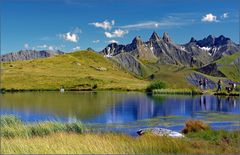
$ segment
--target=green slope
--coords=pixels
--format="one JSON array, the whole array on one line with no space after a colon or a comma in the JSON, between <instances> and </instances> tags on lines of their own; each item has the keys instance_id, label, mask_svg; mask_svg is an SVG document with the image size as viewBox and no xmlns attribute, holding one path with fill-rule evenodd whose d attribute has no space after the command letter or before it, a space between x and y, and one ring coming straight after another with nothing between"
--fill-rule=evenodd
<instances>
[{"instance_id":1,"label":"green slope","mask_svg":"<svg viewBox=\"0 0 240 155\"><path fill-rule=\"evenodd\" d=\"M192 88L192 85L187 82L186 78L189 74L193 72L194 71L190 68L185 67L181 66L173 65L166 65L152 64L148 63L150 64L146 64L147 67L151 73L152 74L147 77L150 79L156 80L160 80L166 83L168 88Z\"/></svg>"},{"instance_id":2,"label":"green slope","mask_svg":"<svg viewBox=\"0 0 240 155\"><path fill-rule=\"evenodd\" d=\"M125 71L121 69L111 61L99 54L94 52L86 51L80 51L78 52L70 53L56 56L48 58L31 60L26 61L8 62L2 64L3 68L2 72L2 87L8 89L13 89L20 90L18 89L28 90L47 89L52 90L59 89L62 84L66 89L76 90L80 90L91 89L94 85L99 89L144 89L149 82L142 80L138 79L132 75Z\"/></svg>"},{"instance_id":3,"label":"green slope","mask_svg":"<svg viewBox=\"0 0 240 155\"><path fill-rule=\"evenodd\" d=\"M240 57L240 52L238 52L232 55L229 55L225 56L219 60L215 62L219 65L218 70L222 72L227 78L237 82L240 82L240 63L238 62L239 63L234 63L234 61Z\"/></svg>"}]
</instances>

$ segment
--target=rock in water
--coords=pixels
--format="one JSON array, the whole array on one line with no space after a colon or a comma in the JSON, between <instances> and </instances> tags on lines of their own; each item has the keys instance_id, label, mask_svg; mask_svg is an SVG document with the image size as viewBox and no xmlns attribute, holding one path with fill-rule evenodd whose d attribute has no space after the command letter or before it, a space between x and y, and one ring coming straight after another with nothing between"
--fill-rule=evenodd
<instances>
[{"instance_id":1,"label":"rock in water","mask_svg":"<svg viewBox=\"0 0 240 155\"><path fill-rule=\"evenodd\" d=\"M159 136L167 136L175 138L180 138L184 137L184 135L178 132L167 129L161 128L144 128L146 129L141 129L137 131L138 136L139 135L142 135L148 133L149 133Z\"/></svg>"}]
</instances>

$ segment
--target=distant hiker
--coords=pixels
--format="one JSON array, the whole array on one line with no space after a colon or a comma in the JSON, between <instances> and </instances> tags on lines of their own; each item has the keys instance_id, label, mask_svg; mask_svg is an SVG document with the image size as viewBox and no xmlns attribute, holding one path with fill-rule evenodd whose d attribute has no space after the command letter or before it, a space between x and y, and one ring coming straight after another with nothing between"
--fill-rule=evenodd
<instances>
[{"instance_id":1,"label":"distant hiker","mask_svg":"<svg viewBox=\"0 0 240 155\"><path fill-rule=\"evenodd\" d=\"M219 78L217 85L217 92L222 90L222 82Z\"/></svg>"},{"instance_id":2,"label":"distant hiker","mask_svg":"<svg viewBox=\"0 0 240 155\"><path fill-rule=\"evenodd\" d=\"M203 82L201 78L199 81L199 85L202 90L203 88Z\"/></svg>"},{"instance_id":3,"label":"distant hiker","mask_svg":"<svg viewBox=\"0 0 240 155\"><path fill-rule=\"evenodd\" d=\"M207 80L208 79L204 78L203 83L203 88L206 89L207 89Z\"/></svg>"}]
</instances>

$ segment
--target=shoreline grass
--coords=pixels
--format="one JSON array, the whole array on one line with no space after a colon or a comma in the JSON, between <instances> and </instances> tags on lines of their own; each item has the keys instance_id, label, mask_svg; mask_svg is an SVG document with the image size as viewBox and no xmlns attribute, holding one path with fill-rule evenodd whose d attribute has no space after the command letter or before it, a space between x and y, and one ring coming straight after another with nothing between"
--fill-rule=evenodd
<instances>
[{"instance_id":1,"label":"shoreline grass","mask_svg":"<svg viewBox=\"0 0 240 155\"><path fill-rule=\"evenodd\" d=\"M155 94L172 94L187 95L200 95L204 93L202 92L197 90L187 89L171 89L167 88L169 89L156 89L152 90L152 93Z\"/></svg>"},{"instance_id":2,"label":"shoreline grass","mask_svg":"<svg viewBox=\"0 0 240 155\"><path fill-rule=\"evenodd\" d=\"M231 92L229 93L225 91L220 91L222 92L217 92L213 93L213 95L224 96L240 96L240 93L238 92Z\"/></svg>"},{"instance_id":3,"label":"shoreline grass","mask_svg":"<svg viewBox=\"0 0 240 155\"><path fill-rule=\"evenodd\" d=\"M43 122L37 123L28 124L24 124L20 119L15 116L11 115L5 115L0 117L0 126L1 128L0 133L0 137L10 138L19 137L25 137L44 136L49 135L54 133L63 132L70 133L70 132L82 134L84 130L84 125L80 122L66 123L50 121Z\"/></svg>"},{"instance_id":4,"label":"shoreline grass","mask_svg":"<svg viewBox=\"0 0 240 155\"><path fill-rule=\"evenodd\" d=\"M160 154L164 153L179 154L239 154L240 150L239 146L240 142L240 130L234 131L224 131L220 130L216 131L212 130L204 123L198 120L192 120L187 122L184 130L187 130L184 138L173 138L165 136L159 136L148 134L142 136L136 137L121 133L102 133L98 132L94 133L85 133L83 124L79 123L46 122L30 124L24 124L21 120L14 116L5 115L1 117L1 144L2 148L1 153L6 154L63 154Z\"/></svg>"}]
</instances>

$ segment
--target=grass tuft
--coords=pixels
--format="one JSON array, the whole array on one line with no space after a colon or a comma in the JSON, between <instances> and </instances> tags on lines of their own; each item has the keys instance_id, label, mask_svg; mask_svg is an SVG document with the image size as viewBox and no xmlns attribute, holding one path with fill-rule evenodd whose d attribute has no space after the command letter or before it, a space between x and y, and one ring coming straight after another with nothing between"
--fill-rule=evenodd
<instances>
[{"instance_id":1,"label":"grass tuft","mask_svg":"<svg viewBox=\"0 0 240 155\"><path fill-rule=\"evenodd\" d=\"M69 123L51 122L44 122L32 124L25 124L21 122L21 120L14 116L10 116L2 116L1 119L1 134L0 132L1 137L6 137L11 138L20 136L21 137L27 137L40 136L44 136L59 132L64 132L83 133L84 129L84 125L80 122Z\"/></svg>"}]
</instances>

